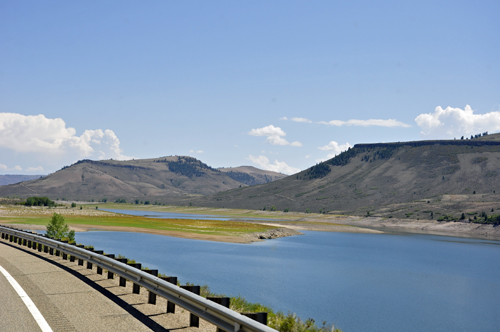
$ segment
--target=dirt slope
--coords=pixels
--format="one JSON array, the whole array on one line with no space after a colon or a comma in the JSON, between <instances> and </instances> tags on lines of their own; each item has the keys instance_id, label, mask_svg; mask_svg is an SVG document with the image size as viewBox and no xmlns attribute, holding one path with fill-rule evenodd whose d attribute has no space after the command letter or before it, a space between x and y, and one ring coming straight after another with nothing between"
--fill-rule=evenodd
<instances>
[{"instance_id":1,"label":"dirt slope","mask_svg":"<svg viewBox=\"0 0 500 332\"><path fill-rule=\"evenodd\" d=\"M269 208L273 206L282 211L286 208L295 211L332 211L355 212L374 210L389 204L396 204L428 198L443 194L473 195L500 192L500 142L496 140L498 135L490 135L491 140L483 139L448 141L424 141L396 143L366 144L359 144L334 158L295 175L270 183L251 187L239 188L197 199L193 204L207 206L258 209Z\"/></svg>"},{"instance_id":2,"label":"dirt slope","mask_svg":"<svg viewBox=\"0 0 500 332\"><path fill-rule=\"evenodd\" d=\"M143 199L180 195L206 195L246 185L231 178L225 174L208 166L195 158L174 156L150 159L123 161L110 160L100 161L83 160L40 179L7 186L0 186L0 196L17 195L24 197L36 195L54 198L79 199L101 199L105 197L113 200L118 198L133 199Z\"/></svg>"},{"instance_id":3,"label":"dirt slope","mask_svg":"<svg viewBox=\"0 0 500 332\"><path fill-rule=\"evenodd\" d=\"M220 168L218 170L226 174L235 180L243 183L250 186L272 182L278 180L287 176L287 175L275 172L263 170L250 166L242 166L238 167Z\"/></svg>"}]
</instances>

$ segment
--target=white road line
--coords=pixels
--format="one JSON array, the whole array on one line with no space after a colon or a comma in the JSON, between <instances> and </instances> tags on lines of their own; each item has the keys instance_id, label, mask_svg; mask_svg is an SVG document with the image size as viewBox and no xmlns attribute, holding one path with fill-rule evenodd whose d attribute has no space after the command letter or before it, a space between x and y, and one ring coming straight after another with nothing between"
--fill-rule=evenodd
<instances>
[{"instance_id":1,"label":"white road line","mask_svg":"<svg viewBox=\"0 0 500 332\"><path fill-rule=\"evenodd\" d=\"M0 265L0 271L6 278L16 291L23 301L32 315L39 326L43 332L52 332L51 328L46 321L33 302L22 288L14 278Z\"/></svg>"}]
</instances>

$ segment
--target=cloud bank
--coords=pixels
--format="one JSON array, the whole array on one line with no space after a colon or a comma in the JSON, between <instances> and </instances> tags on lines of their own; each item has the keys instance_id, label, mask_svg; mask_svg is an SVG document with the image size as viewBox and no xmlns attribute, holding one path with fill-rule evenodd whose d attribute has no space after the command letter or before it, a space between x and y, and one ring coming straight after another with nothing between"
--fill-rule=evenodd
<instances>
[{"instance_id":1,"label":"cloud bank","mask_svg":"<svg viewBox=\"0 0 500 332\"><path fill-rule=\"evenodd\" d=\"M444 109L438 105L433 113L428 113L420 114L415 120L417 124L421 129L422 136L430 136L438 138L447 138L474 135L486 131L492 131L490 132L500 131L500 112L492 112L484 114L475 114L468 104L464 109L448 107Z\"/></svg>"},{"instance_id":2,"label":"cloud bank","mask_svg":"<svg viewBox=\"0 0 500 332\"><path fill-rule=\"evenodd\" d=\"M273 124L265 127L256 129L252 129L248 134L252 136L267 136L266 140L269 144L274 145L283 145L281 146L287 145L299 147L303 144L297 141L289 143L284 137L287 134L279 127L274 127Z\"/></svg>"},{"instance_id":3,"label":"cloud bank","mask_svg":"<svg viewBox=\"0 0 500 332\"><path fill-rule=\"evenodd\" d=\"M411 126L402 122L398 121L394 119L386 119L388 120L380 119L372 119L364 120L353 119L345 121L341 120L321 121L317 122L318 124L322 124L330 126L338 126L336 127L345 126L356 126L367 127L371 126L388 127L411 127ZM301 123L312 123L314 122L306 118L298 117L294 117L290 119L283 117L279 120L288 120Z\"/></svg>"},{"instance_id":4,"label":"cloud bank","mask_svg":"<svg viewBox=\"0 0 500 332\"><path fill-rule=\"evenodd\" d=\"M249 155L248 160L249 160L256 165L263 169L276 172L287 174L289 175L294 174L300 172L300 169L289 166L284 162L280 162L277 160L272 164L268 158L262 155L255 157L251 155Z\"/></svg>"},{"instance_id":5,"label":"cloud bank","mask_svg":"<svg viewBox=\"0 0 500 332\"><path fill-rule=\"evenodd\" d=\"M402 122L392 119L385 120L381 119L372 119L364 120L350 119L352 120L344 121L340 120L322 121L318 122L318 123L327 125L340 127L341 126L358 126L367 127L371 126L388 127L411 127L411 126Z\"/></svg>"},{"instance_id":6,"label":"cloud bank","mask_svg":"<svg viewBox=\"0 0 500 332\"><path fill-rule=\"evenodd\" d=\"M84 158L105 159L110 158L122 160L131 159L123 154L120 148L120 141L112 130L107 129L85 130L81 136L77 136L74 128L66 127L66 123L60 118L53 119L47 118L42 114L34 116L27 116L15 113L0 113L0 148L8 149L21 154L25 154L36 155L45 159L70 157L75 158ZM36 169L40 171L39 167L29 168L31 171Z\"/></svg>"},{"instance_id":7,"label":"cloud bank","mask_svg":"<svg viewBox=\"0 0 500 332\"><path fill-rule=\"evenodd\" d=\"M348 150L352 146L347 142L344 144L340 144L334 141L332 141L326 145L322 147L317 148L323 151L332 151L323 159L319 159L315 161L319 162L323 162L324 161L332 158L344 151Z\"/></svg>"}]
</instances>

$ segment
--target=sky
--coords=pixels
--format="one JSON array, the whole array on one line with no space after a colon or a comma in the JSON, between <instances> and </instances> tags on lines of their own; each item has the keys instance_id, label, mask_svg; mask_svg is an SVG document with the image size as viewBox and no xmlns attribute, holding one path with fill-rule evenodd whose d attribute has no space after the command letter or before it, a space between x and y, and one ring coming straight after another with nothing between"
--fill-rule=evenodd
<instances>
[{"instance_id":1,"label":"sky","mask_svg":"<svg viewBox=\"0 0 500 332\"><path fill-rule=\"evenodd\" d=\"M82 159L138 159L177 155L192 156L213 167L253 166L286 174L292 174L328 159L358 143L460 138L486 132L500 132L500 1L280 1L110 1L0 1L0 174L49 174Z\"/></svg>"}]
</instances>

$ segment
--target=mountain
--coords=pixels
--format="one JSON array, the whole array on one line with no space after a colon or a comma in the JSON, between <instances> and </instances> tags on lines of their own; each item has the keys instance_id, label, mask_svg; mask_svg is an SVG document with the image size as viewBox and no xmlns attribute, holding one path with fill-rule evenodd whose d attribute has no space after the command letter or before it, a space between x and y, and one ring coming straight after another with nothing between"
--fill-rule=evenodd
<instances>
[{"instance_id":1,"label":"mountain","mask_svg":"<svg viewBox=\"0 0 500 332\"><path fill-rule=\"evenodd\" d=\"M233 179L240 182L250 186L272 182L278 180L287 176L287 175L275 172L263 170L250 166L242 166L238 167L220 168L218 170L224 173Z\"/></svg>"},{"instance_id":2,"label":"mountain","mask_svg":"<svg viewBox=\"0 0 500 332\"><path fill-rule=\"evenodd\" d=\"M48 196L52 198L83 199L87 200L94 199L98 200L103 198L114 199L122 198L129 199L142 199L156 198L180 195L207 195L246 185L233 179L225 173L210 167L195 158L183 156L172 156L152 159L142 159L125 161L107 160L101 161L83 160L42 178L26 182L0 187L0 196L17 195L22 197L35 196Z\"/></svg>"},{"instance_id":3,"label":"mountain","mask_svg":"<svg viewBox=\"0 0 500 332\"><path fill-rule=\"evenodd\" d=\"M43 175L0 175L0 186L18 183L31 180L36 179L43 177Z\"/></svg>"},{"instance_id":4,"label":"mountain","mask_svg":"<svg viewBox=\"0 0 500 332\"><path fill-rule=\"evenodd\" d=\"M235 189L196 199L193 204L203 206L260 209L273 207L282 211L287 208L291 211L314 212L339 211L358 214L368 212L388 205L425 200L445 194L461 195L462 200L476 200L483 195L489 194L493 200L499 190L497 201L500 201L500 133L475 139L422 141L368 144L359 144L329 160L311 167L301 172L274 182L255 186Z\"/></svg>"}]
</instances>

